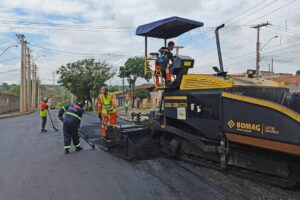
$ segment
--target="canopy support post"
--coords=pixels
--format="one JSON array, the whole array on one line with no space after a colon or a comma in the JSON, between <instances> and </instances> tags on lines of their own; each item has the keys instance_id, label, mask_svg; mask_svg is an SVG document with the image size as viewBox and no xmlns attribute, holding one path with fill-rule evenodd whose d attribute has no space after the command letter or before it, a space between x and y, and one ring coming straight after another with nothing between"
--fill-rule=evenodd
<instances>
[{"instance_id":1,"label":"canopy support post","mask_svg":"<svg viewBox=\"0 0 300 200\"><path fill-rule=\"evenodd\" d=\"M147 49L147 36L145 36L145 50L144 65L144 74L146 77L147 73L147 68L148 70L147 62L148 64L147 59L147 54L148 56Z\"/></svg>"},{"instance_id":2,"label":"canopy support post","mask_svg":"<svg viewBox=\"0 0 300 200\"><path fill-rule=\"evenodd\" d=\"M167 40L168 39L164 38L164 47L167 47Z\"/></svg>"}]
</instances>

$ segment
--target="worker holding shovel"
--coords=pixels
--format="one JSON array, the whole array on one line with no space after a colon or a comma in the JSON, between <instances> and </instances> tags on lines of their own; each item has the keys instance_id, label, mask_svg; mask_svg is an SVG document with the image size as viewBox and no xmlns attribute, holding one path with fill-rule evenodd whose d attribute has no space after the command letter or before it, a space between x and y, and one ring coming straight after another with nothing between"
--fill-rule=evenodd
<instances>
[{"instance_id":1,"label":"worker holding shovel","mask_svg":"<svg viewBox=\"0 0 300 200\"><path fill-rule=\"evenodd\" d=\"M41 131L41 133L45 133L48 131L45 128L47 122L48 108L48 104L47 106L48 100L48 98L44 98L42 102L40 104L39 108L40 112L40 116L42 120Z\"/></svg>"}]
</instances>

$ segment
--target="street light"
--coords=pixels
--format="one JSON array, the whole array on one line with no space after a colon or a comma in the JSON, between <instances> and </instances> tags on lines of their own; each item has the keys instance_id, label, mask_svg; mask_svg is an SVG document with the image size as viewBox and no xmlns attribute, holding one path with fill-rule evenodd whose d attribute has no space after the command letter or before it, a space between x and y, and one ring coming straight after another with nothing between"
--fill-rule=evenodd
<instances>
[{"instance_id":1,"label":"street light","mask_svg":"<svg viewBox=\"0 0 300 200\"><path fill-rule=\"evenodd\" d=\"M8 47L0 54L1 57L9 48L14 47L19 47L17 45L13 45Z\"/></svg>"},{"instance_id":2,"label":"street light","mask_svg":"<svg viewBox=\"0 0 300 200\"><path fill-rule=\"evenodd\" d=\"M274 39L279 37L277 35L272 38L270 39L269 40L260 50L261 52L264 48L265 47Z\"/></svg>"},{"instance_id":3,"label":"street light","mask_svg":"<svg viewBox=\"0 0 300 200\"><path fill-rule=\"evenodd\" d=\"M265 45L261 48L258 46L260 46L258 42L257 49L257 58L256 63L257 61L256 68L256 73L255 77L258 78L259 78L259 70L260 66L259 68L260 57L260 53L264 48L265 47L274 39L279 37L277 35L273 37L267 41Z\"/></svg>"}]
</instances>

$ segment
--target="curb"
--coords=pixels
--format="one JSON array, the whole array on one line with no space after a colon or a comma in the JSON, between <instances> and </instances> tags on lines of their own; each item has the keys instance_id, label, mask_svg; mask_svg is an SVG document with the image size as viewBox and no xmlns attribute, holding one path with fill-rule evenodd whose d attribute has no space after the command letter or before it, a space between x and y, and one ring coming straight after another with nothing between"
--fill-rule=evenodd
<instances>
[{"instance_id":1,"label":"curb","mask_svg":"<svg viewBox=\"0 0 300 200\"><path fill-rule=\"evenodd\" d=\"M36 111L37 110L32 110L27 112L21 113L17 113L11 114L7 113L7 114L0 115L0 119L5 118L13 117L18 116L27 115L32 113Z\"/></svg>"}]
</instances>

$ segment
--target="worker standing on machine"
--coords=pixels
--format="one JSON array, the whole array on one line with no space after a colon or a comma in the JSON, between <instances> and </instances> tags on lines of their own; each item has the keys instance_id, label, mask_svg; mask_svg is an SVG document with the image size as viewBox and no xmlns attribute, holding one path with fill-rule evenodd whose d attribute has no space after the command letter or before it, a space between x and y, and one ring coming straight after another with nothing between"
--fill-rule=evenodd
<instances>
[{"instance_id":1,"label":"worker standing on machine","mask_svg":"<svg viewBox=\"0 0 300 200\"><path fill-rule=\"evenodd\" d=\"M47 106L48 100L48 98L44 98L42 102L41 102L39 107L40 111L40 116L42 120L41 131L41 133L45 133L48 131L45 128L47 122L48 108L48 104Z\"/></svg>"},{"instance_id":2,"label":"worker standing on machine","mask_svg":"<svg viewBox=\"0 0 300 200\"><path fill-rule=\"evenodd\" d=\"M101 116L102 120L102 138L106 139L106 131L108 126L110 126L115 127L117 123L117 110L115 104L115 100L113 94L109 93L107 87L108 86L104 84L101 88L101 93L98 98L98 116Z\"/></svg>"},{"instance_id":3,"label":"worker standing on machine","mask_svg":"<svg viewBox=\"0 0 300 200\"><path fill-rule=\"evenodd\" d=\"M169 83L171 80L171 76L170 69L172 66L174 61L174 57L172 53L173 48L174 50L175 43L172 41L170 41L167 47L163 47L159 49L160 54L161 52L161 56L159 59L159 65L161 65L160 69L163 77L164 78L166 83ZM169 61L173 62L170 65Z\"/></svg>"},{"instance_id":4,"label":"worker standing on machine","mask_svg":"<svg viewBox=\"0 0 300 200\"><path fill-rule=\"evenodd\" d=\"M64 148L65 154L69 154L69 151L71 147L71 141L73 141L73 145L74 145L76 149L74 150L79 151L83 149L80 144L79 137L79 129L81 121L82 116L84 112L83 107L85 102L81 101L76 101L76 103L69 105L66 106L61 108L58 115L59 119L63 122L64 145Z\"/></svg>"}]
</instances>

